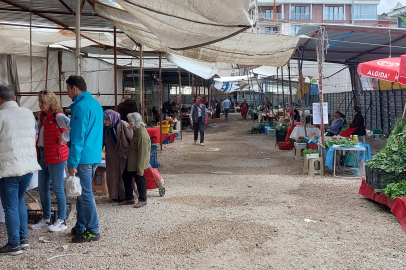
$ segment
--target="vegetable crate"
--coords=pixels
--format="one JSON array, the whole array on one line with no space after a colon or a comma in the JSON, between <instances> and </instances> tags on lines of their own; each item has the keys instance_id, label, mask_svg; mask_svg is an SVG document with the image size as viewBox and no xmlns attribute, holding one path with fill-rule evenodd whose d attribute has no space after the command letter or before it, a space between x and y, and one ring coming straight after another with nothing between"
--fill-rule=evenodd
<instances>
[{"instance_id":1,"label":"vegetable crate","mask_svg":"<svg viewBox=\"0 0 406 270\"><path fill-rule=\"evenodd\" d=\"M31 210L27 209L28 215L28 224L36 224L42 219L43 215L43 211L41 210ZM57 218L57 206L56 202L52 202L51 205L51 222L54 224ZM72 209L71 203L66 203L66 219L68 219Z\"/></svg>"},{"instance_id":2,"label":"vegetable crate","mask_svg":"<svg viewBox=\"0 0 406 270\"><path fill-rule=\"evenodd\" d=\"M375 189L385 189L388 184L393 183L398 183L406 179L406 172L404 172L396 176L394 173L389 173L383 170L378 168L374 168L372 169L367 166L366 167L366 183L370 186Z\"/></svg>"},{"instance_id":3,"label":"vegetable crate","mask_svg":"<svg viewBox=\"0 0 406 270\"><path fill-rule=\"evenodd\" d=\"M277 130L277 128L275 133L276 139L276 143L280 142L284 142L287 134L287 130L286 129L282 130Z\"/></svg>"}]
</instances>

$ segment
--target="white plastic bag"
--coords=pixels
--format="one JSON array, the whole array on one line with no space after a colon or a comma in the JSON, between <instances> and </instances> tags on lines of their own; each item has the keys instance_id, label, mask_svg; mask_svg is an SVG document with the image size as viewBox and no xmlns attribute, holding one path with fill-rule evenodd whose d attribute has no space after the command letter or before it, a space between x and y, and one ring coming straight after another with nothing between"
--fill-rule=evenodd
<instances>
[{"instance_id":1,"label":"white plastic bag","mask_svg":"<svg viewBox=\"0 0 406 270\"><path fill-rule=\"evenodd\" d=\"M75 176L76 175L71 175L66 181L66 196L69 197L75 197L80 196L82 192L82 188L81 186L79 177Z\"/></svg>"}]
</instances>

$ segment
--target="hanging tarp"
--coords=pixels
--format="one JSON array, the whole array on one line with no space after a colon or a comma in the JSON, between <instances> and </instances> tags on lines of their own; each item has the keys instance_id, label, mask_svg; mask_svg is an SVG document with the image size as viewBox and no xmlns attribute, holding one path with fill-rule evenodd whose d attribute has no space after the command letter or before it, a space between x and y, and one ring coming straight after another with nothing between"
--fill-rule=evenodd
<instances>
[{"instance_id":1,"label":"hanging tarp","mask_svg":"<svg viewBox=\"0 0 406 270\"><path fill-rule=\"evenodd\" d=\"M254 75L252 74L248 74L250 75L238 76L232 76L224 77L214 78L214 81L225 82L234 81L232 82L239 81L248 80L248 79L253 77Z\"/></svg>"},{"instance_id":2,"label":"hanging tarp","mask_svg":"<svg viewBox=\"0 0 406 270\"><path fill-rule=\"evenodd\" d=\"M30 54L30 41L25 39L11 37L13 38L4 38L0 36L1 41L0 44L0 54L15 55L20 55L29 56L31 55L35 57L46 57L47 50L47 46L36 43L33 42L31 46L32 54Z\"/></svg>"},{"instance_id":3,"label":"hanging tarp","mask_svg":"<svg viewBox=\"0 0 406 270\"><path fill-rule=\"evenodd\" d=\"M279 75L281 78L281 76L282 71L280 67L278 72L278 68L273 66L260 66L260 67L253 69L253 73L258 74L264 76L270 77L271 76L275 76ZM287 77L288 77L289 71L287 66L284 66L283 69L284 78ZM291 70L290 75L291 73L291 77L297 76L296 72L295 72Z\"/></svg>"},{"instance_id":4,"label":"hanging tarp","mask_svg":"<svg viewBox=\"0 0 406 270\"><path fill-rule=\"evenodd\" d=\"M247 65L263 65L282 66L286 64L294 52L300 38L299 36L271 35L260 35L255 33L243 32L221 41L200 47L186 50L174 50L166 42L166 37L161 39L160 31L154 32L145 26L138 17L134 16L125 10L126 6L122 9L100 3L100 0L96 0L95 6L95 11L101 16L108 19L118 28L126 33L137 42L145 46L154 50L167 52L207 62L217 62ZM172 37L181 41L185 35L193 34L193 32L183 32L178 36ZM166 5L166 1L147 1L159 5ZM172 34L169 30L166 34L170 35ZM203 33L204 36L209 33ZM119 1L120 4L124 1ZM231 1L224 1L227 3Z\"/></svg>"},{"instance_id":5,"label":"hanging tarp","mask_svg":"<svg viewBox=\"0 0 406 270\"><path fill-rule=\"evenodd\" d=\"M214 75L218 73L218 69L214 68L213 68L198 61L188 58L175 55L170 53L166 53L165 56L168 61L176 65L181 68L186 70L198 76L207 80L214 76Z\"/></svg>"},{"instance_id":6,"label":"hanging tarp","mask_svg":"<svg viewBox=\"0 0 406 270\"><path fill-rule=\"evenodd\" d=\"M225 93L229 93L237 91L240 91L240 86L238 82L239 81L222 82L218 81L214 81L212 85L215 88L220 91Z\"/></svg>"},{"instance_id":7,"label":"hanging tarp","mask_svg":"<svg viewBox=\"0 0 406 270\"><path fill-rule=\"evenodd\" d=\"M211 44L234 35L251 28L251 22L249 18L248 12L250 0L224 0L220 1L216 0L167 0L163 1L139 0L116 0L120 5L146 27L149 31L153 33L169 47L175 50L184 49Z\"/></svg>"}]
</instances>

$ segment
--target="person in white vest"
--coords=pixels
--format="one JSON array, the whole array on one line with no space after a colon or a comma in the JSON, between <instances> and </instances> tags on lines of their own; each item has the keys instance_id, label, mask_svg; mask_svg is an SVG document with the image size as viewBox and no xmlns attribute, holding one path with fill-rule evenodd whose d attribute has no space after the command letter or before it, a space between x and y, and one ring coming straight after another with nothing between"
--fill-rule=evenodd
<instances>
[{"instance_id":1,"label":"person in white vest","mask_svg":"<svg viewBox=\"0 0 406 270\"><path fill-rule=\"evenodd\" d=\"M19 107L15 100L14 92L10 90L7 86L0 85L0 184L0 196L5 214L5 220L8 237L8 241L4 246L0 248L0 255L17 255L22 253L22 249L28 247L27 232L28 219L26 206L24 200L24 196L30 183L34 171L42 170L37 161L37 155L35 145L36 130L35 127L35 119L32 112L28 109Z\"/></svg>"}]
</instances>

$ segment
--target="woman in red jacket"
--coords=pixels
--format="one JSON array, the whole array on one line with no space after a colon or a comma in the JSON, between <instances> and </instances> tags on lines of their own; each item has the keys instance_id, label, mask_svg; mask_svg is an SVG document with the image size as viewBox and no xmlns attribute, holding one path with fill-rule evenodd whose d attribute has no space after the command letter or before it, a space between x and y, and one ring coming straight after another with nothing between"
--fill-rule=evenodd
<instances>
[{"instance_id":1,"label":"woman in red jacket","mask_svg":"<svg viewBox=\"0 0 406 270\"><path fill-rule=\"evenodd\" d=\"M40 115L39 132L37 143L37 150L39 162L42 169L38 174L38 186L43 213L43 218L37 224L31 225L32 229L37 229L48 228L48 230L54 232L66 230L66 197L64 191L64 183L65 167L69 152L66 142L69 141L69 127L70 119L64 115L55 95L52 91L44 90L38 93L39 107L41 111ZM58 218L54 224L51 223L51 208L50 185L52 180L52 188L56 197L58 210L57 211Z\"/></svg>"},{"instance_id":2,"label":"woman in red jacket","mask_svg":"<svg viewBox=\"0 0 406 270\"><path fill-rule=\"evenodd\" d=\"M246 99L244 99L244 100L241 104L240 106L242 118L245 120L246 120L246 117L248 113L248 105Z\"/></svg>"}]
</instances>

